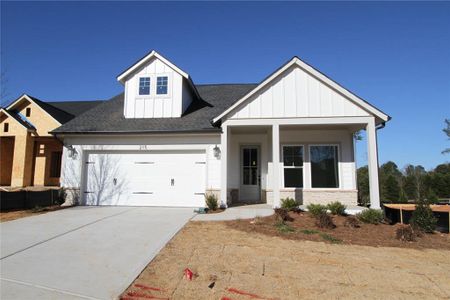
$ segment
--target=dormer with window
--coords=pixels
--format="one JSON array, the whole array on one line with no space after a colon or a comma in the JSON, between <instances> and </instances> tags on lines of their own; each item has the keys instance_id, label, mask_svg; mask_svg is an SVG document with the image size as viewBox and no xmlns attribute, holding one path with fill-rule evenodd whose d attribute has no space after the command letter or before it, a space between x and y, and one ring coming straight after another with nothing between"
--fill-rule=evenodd
<instances>
[{"instance_id":1,"label":"dormer with window","mask_svg":"<svg viewBox=\"0 0 450 300\"><path fill-rule=\"evenodd\" d=\"M117 79L125 86L124 99L124 116L127 118L174 118L181 117L184 112L192 101L198 97L198 93L189 75L153 50L152 52L122 73Z\"/></svg>"}]
</instances>

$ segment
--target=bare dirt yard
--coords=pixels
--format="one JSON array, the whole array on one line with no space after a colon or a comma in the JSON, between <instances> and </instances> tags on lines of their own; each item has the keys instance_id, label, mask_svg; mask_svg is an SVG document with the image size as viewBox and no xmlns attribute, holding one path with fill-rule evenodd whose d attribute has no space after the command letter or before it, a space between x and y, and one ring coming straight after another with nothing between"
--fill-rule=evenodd
<instances>
[{"instance_id":1,"label":"bare dirt yard","mask_svg":"<svg viewBox=\"0 0 450 300\"><path fill-rule=\"evenodd\" d=\"M43 214L52 211L54 211L65 208L67 207L62 207L58 205L54 205L56 206L52 206L41 208L32 209L26 210L17 210L4 212L0 212L0 222L12 221L13 220L31 216L36 215Z\"/></svg>"},{"instance_id":2,"label":"bare dirt yard","mask_svg":"<svg viewBox=\"0 0 450 300\"><path fill-rule=\"evenodd\" d=\"M334 217L336 229L318 230L308 213L294 215L294 222L288 222L290 230L277 227L275 217L259 218L255 220L242 220L226 222L190 222L178 233L122 295L122 299L219 299L223 300L258 299L269 299L384 298L450 299L450 240L447 234L426 235L413 242L402 242L395 239L395 227L388 225L372 225L362 224L360 228L347 228L340 223L344 217ZM184 278L184 271L187 267L195 273L191 281Z\"/></svg>"}]
</instances>

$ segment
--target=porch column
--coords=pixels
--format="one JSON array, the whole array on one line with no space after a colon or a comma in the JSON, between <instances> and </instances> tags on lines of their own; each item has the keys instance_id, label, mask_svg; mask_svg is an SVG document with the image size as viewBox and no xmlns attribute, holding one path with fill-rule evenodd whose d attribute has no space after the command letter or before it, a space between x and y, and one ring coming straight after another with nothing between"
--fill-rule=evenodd
<instances>
[{"instance_id":1,"label":"porch column","mask_svg":"<svg viewBox=\"0 0 450 300\"><path fill-rule=\"evenodd\" d=\"M280 181L279 177L280 171L279 167L280 163L280 149L279 126L277 123L272 126L272 156L273 164L272 171L273 169L272 179L273 201L273 207L280 207Z\"/></svg>"},{"instance_id":2,"label":"porch column","mask_svg":"<svg viewBox=\"0 0 450 300\"><path fill-rule=\"evenodd\" d=\"M221 145L221 181L220 202L221 206L227 206L227 194L228 196L227 187L227 161L228 157L227 153L228 147L228 126L223 124L222 123Z\"/></svg>"},{"instance_id":3,"label":"porch column","mask_svg":"<svg viewBox=\"0 0 450 300\"><path fill-rule=\"evenodd\" d=\"M380 209L379 181L378 172L378 163L377 140L375 122L375 118L371 118L366 126L367 144L368 162L369 182L370 196L371 208Z\"/></svg>"}]
</instances>

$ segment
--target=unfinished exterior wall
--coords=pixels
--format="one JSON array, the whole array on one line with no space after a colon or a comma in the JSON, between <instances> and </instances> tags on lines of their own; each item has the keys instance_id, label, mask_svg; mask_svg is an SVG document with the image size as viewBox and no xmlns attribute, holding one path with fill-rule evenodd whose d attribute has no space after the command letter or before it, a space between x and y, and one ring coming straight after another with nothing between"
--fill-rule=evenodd
<instances>
[{"instance_id":1,"label":"unfinished exterior wall","mask_svg":"<svg viewBox=\"0 0 450 300\"><path fill-rule=\"evenodd\" d=\"M38 186L55 186L59 185L59 177L52 177L52 153L62 153L62 147L61 143L53 139L46 139L44 140L36 140L34 147L35 158L34 169L34 176L33 185Z\"/></svg>"},{"instance_id":2,"label":"unfinished exterior wall","mask_svg":"<svg viewBox=\"0 0 450 300\"><path fill-rule=\"evenodd\" d=\"M9 186L11 183L12 168L14 156L14 137L1 137L0 140L0 185L5 186Z\"/></svg>"}]
</instances>

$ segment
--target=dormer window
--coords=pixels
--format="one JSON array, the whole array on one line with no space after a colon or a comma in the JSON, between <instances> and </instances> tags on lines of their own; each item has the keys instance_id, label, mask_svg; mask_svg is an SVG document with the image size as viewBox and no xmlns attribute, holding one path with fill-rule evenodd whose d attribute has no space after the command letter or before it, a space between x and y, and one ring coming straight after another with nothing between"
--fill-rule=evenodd
<instances>
[{"instance_id":1,"label":"dormer window","mask_svg":"<svg viewBox=\"0 0 450 300\"><path fill-rule=\"evenodd\" d=\"M156 91L158 95L166 95L168 92L168 77L166 76L160 76L158 77L157 78L157 89Z\"/></svg>"},{"instance_id":2,"label":"dormer window","mask_svg":"<svg viewBox=\"0 0 450 300\"><path fill-rule=\"evenodd\" d=\"M139 95L150 95L150 77L140 77L139 80Z\"/></svg>"}]
</instances>

